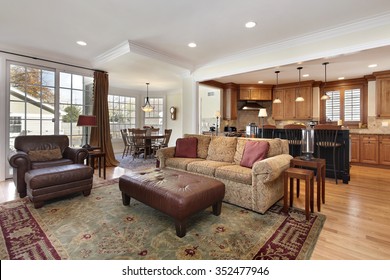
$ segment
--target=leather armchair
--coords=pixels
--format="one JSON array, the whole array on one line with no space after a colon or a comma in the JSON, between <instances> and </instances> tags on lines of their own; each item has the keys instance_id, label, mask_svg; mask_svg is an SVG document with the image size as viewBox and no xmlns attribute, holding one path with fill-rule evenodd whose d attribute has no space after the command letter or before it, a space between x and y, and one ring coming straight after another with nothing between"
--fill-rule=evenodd
<instances>
[{"instance_id":1,"label":"leather armchair","mask_svg":"<svg viewBox=\"0 0 390 280\"><path fill-rule=\"evenodd\" d=\"M13 167L13 179L20 197L25 197L27 192L25 178L25 173L33 169L37 169L49 167L73 164L84 164L84 160L88 157L88 150L83 148L73 148L69 147L69 138L65 135L33 135L29 136L19 136L15 138L14 146L15 150L10 153L8 157L9 164ZM61 158L45 160L33 160L29 152L34 151L58 149L59 147L61 154Z\"/></svg>"}]
</instances>

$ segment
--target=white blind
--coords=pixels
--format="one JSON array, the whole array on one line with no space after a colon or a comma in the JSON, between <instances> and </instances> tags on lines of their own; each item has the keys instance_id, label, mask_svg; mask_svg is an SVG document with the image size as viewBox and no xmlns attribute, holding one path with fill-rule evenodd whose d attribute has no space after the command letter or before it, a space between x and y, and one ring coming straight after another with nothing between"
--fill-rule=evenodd
<instances>
[{"instance_id":1,"label":"white blind","mask_svg":"<svg viewBox=\"0 0 390 280\"><path fill-rule=\"evenodd\" d=\"M334 121L338 121L340 118L340 91L329 91L325 93L329 96L330 96L330 99L326 100L326 120L327 122Z\"/></svg>"},{"instance_id":2,"label":"white blind","mask_svg":"<svg viewBox=\"0 0 390 280\"><path fill-rule=\"evenodd\" d=\"M350 90L345 90L344 95L345 95L344 100L345 98L344 113L344 120L347 121L360 121L360 89L352 89Z\"/></svg>"}]
</instances>

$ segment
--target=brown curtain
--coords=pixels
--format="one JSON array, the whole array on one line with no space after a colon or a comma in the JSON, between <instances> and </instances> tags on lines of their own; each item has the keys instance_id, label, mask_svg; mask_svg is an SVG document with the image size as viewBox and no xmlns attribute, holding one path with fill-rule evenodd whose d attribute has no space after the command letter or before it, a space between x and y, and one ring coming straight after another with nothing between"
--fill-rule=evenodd
<instances>
[{"instance_id":1,"label":"brown curtain","mask_svg":"<svg viewBox=\"0 0 390 280\"><path fill-rule=\"evenodd\" d=\"M90 144L93 146L97 146L101 147L106 154L106 166L116 166L120 163L115 159L115 157L112 146L111 138L109 121L108 100L108 94L109 82L108 75L106 72L94 71L94 94L93 115L95 115L97 119L97 127L92 127L91 130Z\"/></svg>"}]
</instances>

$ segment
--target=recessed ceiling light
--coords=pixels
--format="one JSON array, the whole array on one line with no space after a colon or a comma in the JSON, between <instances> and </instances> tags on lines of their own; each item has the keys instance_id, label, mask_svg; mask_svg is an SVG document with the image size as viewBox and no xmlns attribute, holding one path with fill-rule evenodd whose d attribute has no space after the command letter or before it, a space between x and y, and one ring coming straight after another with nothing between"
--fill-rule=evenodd
<instances>
[{"instance_id":1,"label":"recessed ceiling light","mask_svg":"<svg viewBox=\"0 0 390 280\"><path fill-rule=\"evenodd\" d=\"M256 26L256 22L250 21L251 22L247 22L245 25L246 28L252 28Z\"/></svg>"},{"instance_id":2,"label":"recessed ceiling light","mask_svg":"<svg viewBox=\"0 0 390 280\"><path fill-rule=\"evenodd\" d=\"M377 64L371 64L367 66L370 68L374 68L378 66Z\"/></svg>"},{"instance_id":3,"label":"recessed ceiling light","mask_svg":"<svg viewBox=\"0 0 390 280\"><path fill-rule=\"evenodd\" d=\"M263 84L265 82L263 81L258 81L259 84Z\"/></svg>"},{"instance_id":4,"label":"recessed ceiling light","mask_svg":"<svg viewBox=\"0 0 390 280\"><path fill-rule=\"evenodd\" d=\"M344 80L346 78L344 77L339 77L338 80Z\"/></svg>"},{"instance_id":5,"label":"recessed ceiling light","mask_svg":"<svg viewBox=\"0 0 390 280\"><path fill-rule=\"evenodd\" d=\"M81 46L85 46L88 44L84 41L77 41L76 43Z\"/></svg>"},{"instance_id":6,"label":"recessed ceiling light","mask_svg":"<svg viewBox=\"0 0 390 280\"><path fill-rule=\"evenodd\" d=\"M188 47L193 48L195 48L197 46L196 43L192 42L188 44Z\"/></svg>"}]
</instances>

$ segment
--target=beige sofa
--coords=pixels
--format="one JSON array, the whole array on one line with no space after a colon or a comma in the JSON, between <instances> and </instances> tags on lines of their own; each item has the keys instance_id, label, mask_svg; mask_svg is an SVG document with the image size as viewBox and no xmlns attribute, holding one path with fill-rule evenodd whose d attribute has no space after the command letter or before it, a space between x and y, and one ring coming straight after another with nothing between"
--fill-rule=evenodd
<instances>
[{"instance_id":1,"label":"beige sofa","mask_svg":"<svg viewBox=\"0 0 390 280\"><path fill-rule=\"evenodd\" d=\"M195 137L198 139L197 150L197 158L185 158L175 157L175 147L169 147L158 150L156 154L162 168L170 168L215 178L223 182L226 190L224 200L225 201L263 214L274 204L283 197L283 171L289 167L291 158L289 153L287 140L277 139L264 139L233 137L199 135L195 134L187 134L183 137ZM268 141L270 145L266 158L253 164L252 168L244 167L240 165L246 141Z\"/></svg>"}]
</instances>

